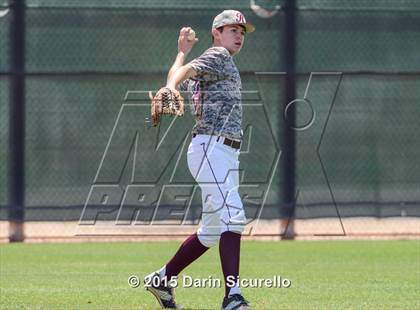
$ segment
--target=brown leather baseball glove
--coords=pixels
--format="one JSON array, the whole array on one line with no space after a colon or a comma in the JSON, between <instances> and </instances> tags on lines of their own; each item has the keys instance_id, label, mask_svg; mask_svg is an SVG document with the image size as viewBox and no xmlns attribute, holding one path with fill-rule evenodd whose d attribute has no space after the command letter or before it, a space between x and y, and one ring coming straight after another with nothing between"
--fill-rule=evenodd
<instances>
[{"instance_id":1,"label":"brown leather baseball glove","mask_svg":"<svg viewBox=\"0 0 420 310\"><path fill-rule=\"evenodd\" d=\"M152 91L149 92L149 96L151 100L151 117L153 126L157 126L159 124L161 115L166 114L177 116L183 116L184 112L184 99L177 90L166 87L162 87L153 97Z\"/></svg>"}]
</instances>

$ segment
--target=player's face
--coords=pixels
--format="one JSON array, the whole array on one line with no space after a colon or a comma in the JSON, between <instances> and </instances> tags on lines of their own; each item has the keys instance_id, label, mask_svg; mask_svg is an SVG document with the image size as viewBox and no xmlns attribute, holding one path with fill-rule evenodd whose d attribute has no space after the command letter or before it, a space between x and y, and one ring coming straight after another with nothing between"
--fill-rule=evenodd
<instances>
[{"instance_id":1,"label":"player's face","mask_svg":"<svg viewBox=\"0 0 420 310\"><path fill-rule=\"evenodd\" d=\"M245 30L242 26L236 25L226 25L228 26L224 26L223 30L220 34L220 45L226 48L230 53L232 55L239 53L242 47L244 42Z\"/></svg>"}]
</instances>

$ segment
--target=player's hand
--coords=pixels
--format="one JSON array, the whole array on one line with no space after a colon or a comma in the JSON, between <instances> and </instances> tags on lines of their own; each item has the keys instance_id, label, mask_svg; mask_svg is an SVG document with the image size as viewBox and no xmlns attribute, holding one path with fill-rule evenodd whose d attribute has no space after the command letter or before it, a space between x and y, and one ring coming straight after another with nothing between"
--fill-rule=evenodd
<instances>
[{"instance_id":1,"label":"player's hand","mask_svg":"<svg viewBox=\"0 0 420 310\"><path fill-rule=\"evenodd\" d=\"M183 52L185 55L189 53L191 50L193 46L198 40L198 38L194 38L193 40L188 40L188 36L192 30L192 28L190 27L183 27L180 31L179 37L178 40L178 52Z\"/></svg>"}]
</instances>

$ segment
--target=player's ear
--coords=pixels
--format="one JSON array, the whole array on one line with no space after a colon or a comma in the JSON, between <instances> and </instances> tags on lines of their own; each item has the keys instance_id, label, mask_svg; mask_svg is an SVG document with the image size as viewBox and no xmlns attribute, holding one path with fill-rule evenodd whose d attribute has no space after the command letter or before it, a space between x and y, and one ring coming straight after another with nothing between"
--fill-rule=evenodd
<instances>
[{"instance_id":1,"label":"player's ear","mask_svg":"<svg viewBox=\"0 0 420 310\"><path fill-rule=\"evenodd\" d=\"M220 33L219 29L212 29L212 35L215 41L216 40L220 40L221 32Z\"/></svg>"}]
</instances>

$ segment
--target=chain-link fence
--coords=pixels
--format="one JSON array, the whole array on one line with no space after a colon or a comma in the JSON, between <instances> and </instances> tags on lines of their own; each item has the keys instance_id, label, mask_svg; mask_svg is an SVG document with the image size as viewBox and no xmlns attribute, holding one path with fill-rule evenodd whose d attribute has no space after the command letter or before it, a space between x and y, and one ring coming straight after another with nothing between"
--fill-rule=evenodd
<instances>
[{"instance_id":1,"label":"chain-link fence","mask_svg":"<svg viewBox=\"0 0 420 310\"><path fill-rule=\"evenodd\" d=\"M282 200L285 185L283 156L284 144L284 127L287 117L285 94L290 76L295 82L296 108L295 153L295 217L299 219L330 218L337 224L344 217L420 217L420 211L420 55L420 4L416 1L375 1L361 0L348 2L330 0L296 1L295 65L292 73L287 57L286 15L291 11L284 1L254 1L258 5L277 14L264 19L250 9L250 1L174 1L164 0L114 1L26 0L25 79L25 221L78 221L99 185L141 186L134 191L137 196L147 192L149 196L140 208L138 199L126 205L121 220L132 221L136 215L139 223L148 223L153 209L139 210L160 203L164 216L176 222L181 218L198 221L200 213L200 199L186 165L185 145L193 122L190 115L176 122L164 138L165 142L156 149L157 143L165 134L170 122L164 122L159 130L149 128L146 119L149 115L146 91L161 88L176 54L177 35L182 26L191 25L200 39L188 59L193 59L211 45L210 29L213 17L224 9L240 9L256 26L257 32L246 36L244 49L234 60L242 74L245 136L241 157L241 189L248 218L268 221L289 218ZM9 116L11 82L15 74L11 62L11 0L0 3L0 206L0 220L8 220L8 176L10 120ZM98 219L116 220L122 196L117 193L115 205L108 205ZM175 200L177 194L190 196L189 207ZM179 187L173 192L161 192L168 183ZM95 201L93 211L103 210L100 201ZM178 215L170 208L177 205ZM185 194L185 185L192 185Z\"/></svg>"}]
</instances>

